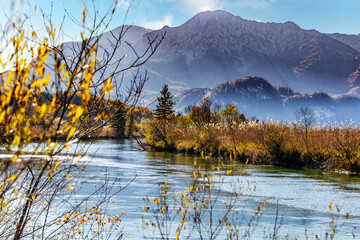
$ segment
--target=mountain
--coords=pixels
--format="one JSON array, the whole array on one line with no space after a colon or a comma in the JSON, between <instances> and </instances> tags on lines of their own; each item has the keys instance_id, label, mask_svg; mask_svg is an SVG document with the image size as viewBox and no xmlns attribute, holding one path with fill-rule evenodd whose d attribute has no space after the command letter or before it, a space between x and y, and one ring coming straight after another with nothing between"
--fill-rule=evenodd
<instances>
[{"instance_id":1,"label":"mountain","mask_svg":"<svg viewBox=\"0 0 360 240\"><path fill-rule=\"evenodd\" d=\"M337 40L347 45L348 45L353 48L359 52L360 52L360 34L358 35L351 35L335 33L333 34L328 34L326 35Z\"/></svg>"},{"instance_id":2,"label":"mountain","mask_svg":"<svg viewBox=\"0 0 360 240\"><path fill-rule=\"evenodd\" d=\"M239 79L221 84L213 89L207 92L203 97L211 100L212 102L220 104L224 107L227 103L231 103L237 106L243 112L249 115L256 115L260 117L266 117L258 115L265 111L262 110L271 107L271 108L275 110L269 117L274 117L279 114L281 114L277 111L281 108L282 102L282 98L277 88L272 85L267 81L260 77L248 77Z\"/></svg>"},{"instance_id":3,"label":"mountain","mask_svg":"<svg viewBox=\"0 0 360 240\"><path fill-rule=\"evenodd\" d=\"M332 97L323 92L317 92L305 94L301 94L292 90L291 88L283 87L277 87L269 83L268 81L261 77L250 76L245 78L235 80L221 84L214 88L201 91L197 89L187 90L177 95L177 99L181 99L177 105L177 111L180 111L188 105L196 105L205 99L209 99L214 104L221 104L223 108L228 103L236 105L242 113L244 113L247 117L254 116L261 120L268 118L279 120L292 120L296 117L294 113L302 107L305 107L313 109L318 120L344 121L349 119L360 120L360 99L355 97L348 96ZM197 92L196 98L190 93ZM199 98L200 93L202 93L202 97Z\"/></svg>"},{"instance_id":4,"label":"mountain","mask_svg":"<svg viewBox=\"0 0 360 240\"><path fill-rule=\"evenodd\" d=\"M186 88L213 87L230 79L234 79L240 76L255 75L270 79L272 84L291 87L297 91L306 92L324 91L333 94L343 94L360 84L359 79L351 80L350 76L356 71L360 64L360 55L356 40L358 36L329 35L313 30L304 30L293 22L279 23L264 23L253 21L248 21L223 11L202 12L195 16L179 27L171 27L165 26L163 29L146 33L138 45L144 45L147 39L166 32L166 38L155 55L150 60L145 67L154 74L152 88L160 89L160 85L167 83L176 91Z\"/></svg>"},{"instance_id":5,"label":"mountain","mask_svg":"<svg viewBox=\"0 0 360 240\"><path fill-rule=\"evenodd\" d=\"M192 89L188 89L182 92L175 95L174 98L175 103L176 103L178 113L179 111L184 112L186 107L190 105L196 105L210 89L211 88L194 88Z\"/></svg>"},{"instance_id":6,"label":"mountain","mask_svg":"<svg viewBox=\"0 0 360 240\"><path fill-rule=\"evenodd\" d=\"M236 88L245 85L250 85L249 79L232 83L223 83L231 79L248 76L260 76L270 81L256 80L256 87L252 86L244 92L244 98L253 100L259 108L267 104L286 105L283 98L291 98L299 92L305 93L312 92L326 92L329 96L338 95L346 95L350 97L360 96L360 35L331 34L324 34L314 30L304 30L293 22L277 23L266 23L246 20L224 11L211 11L198 14L180 26L174 27L165 26L161 29L155 31L136 26L129 28L118 47L113 61L108 64L104 71L112 72L115 60L122 59L121 66L125 66L134 60L136 56L131 48L125 43L131 43L133 48L141 52L147 48L149 40L166 33L165 39L156 52L141 69L147 71L147 75L150 79L145 86L143 94L146 103L152 102L164 84L168 84L170 89L175 95L187 89L187 94L193 98L199 99L205 93L225 101L227 97L221 92L232 86L226 84L235 84ZM114 41L113 35L118 36L126 26L120 27L100 35L98 61L102 61L102 57L107 49L112 49ZM78 48L80 42L69 42L63 44L67 58L71 60L74 49ZM187 98L182 93L178 101L183 105L188 105ZM290 105L308 95L288 100ZM132 72L124 72L124 81L132 76ZM217 88L219 85L218 91L213 92L206 88ZM248 110L257 112L256 107ZM101 73L95 76L101 78ZM287 86L277 88L273 86ZM50 59L49 63L54 62Z\"/></svg>"}]
</instances>

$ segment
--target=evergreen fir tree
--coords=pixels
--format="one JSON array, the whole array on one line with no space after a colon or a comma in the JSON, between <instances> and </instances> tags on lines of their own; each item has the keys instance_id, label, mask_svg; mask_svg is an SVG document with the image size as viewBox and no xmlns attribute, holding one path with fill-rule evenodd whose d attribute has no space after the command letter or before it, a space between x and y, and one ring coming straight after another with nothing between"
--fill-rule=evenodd
<instances>
[{"instance_id":1,"label":"evergreen fir tree","mask_svg":"<svg viewBox=\"0 0 360 240\"><path fill-rule=\"evenodd\" d=\"M125 136L126 123L127 119L126 120L127 111L124 104L122 103L120 103L120 104L116 109L112 119L111 122L112 127L116 130L116 137L119 138L124 138Z\"/></svg>"},{"instance_id":2,"label":"evergreen fir tree","mask_svg":"<svg viewBox=\"0 0 360 240\"><path fill-rule=\"evenodd\" d=\"M167 119L167 120L172 116L174 112L173 107L175 104L172 100L173 97L171 93L168 88L168 86L169 85L165 84L160 92L162 96L158 97L157 96L158 105L157 103L156 109L154 113L154 118L157 119Z\"/></svg>"},{"instance_id":3,"label":"evergreen fir tree","mask_svg":"<svg viewBox=\"0 0 360 240\"><path fill-rule=\"evenodd\" d=\"M128 138L132 138L133 136L134 127L135 123L135 117L134 110L132 110L129 114L128 120L127 124L126 135Z\"/></svg>"}]
</instances>

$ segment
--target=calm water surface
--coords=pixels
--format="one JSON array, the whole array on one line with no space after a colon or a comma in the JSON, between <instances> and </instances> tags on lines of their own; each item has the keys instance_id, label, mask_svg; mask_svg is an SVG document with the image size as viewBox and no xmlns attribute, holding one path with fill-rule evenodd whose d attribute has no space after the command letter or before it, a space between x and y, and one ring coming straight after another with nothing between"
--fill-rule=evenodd
<instances>
[{"instance_id":1,"label":"calm water surface","mask_svg":"<svg viewBox=\"0 0 360 240\"><path fill-rule=\"evenodd\" d=\"M311 240L316 234L324 238L325 233L329 228L331 217L329 209L329 203L338 204L342 203L341 213L339 217L339 224L343 223L336 239L352 239L352 232L354 227L360 228L360 178L327 173L314 170L291 170L273 167L255 166L246 166L246 175L239 178L247 185L249 181L254 191L246 194L239 210L242 214L251 217L259 203L267 200L266 209L254 235L253 239L261 239L265 233L269 234L273 230L277 209L279 222L281 222L280 233L283 236L289 235L291 240L297 237L304 238L306 229ZM89 149L88 155L93 157L88 166L86 172L78 183L76 188L80 189L78 195L83 196L91 192L94 187L100 187L106 177L111 180L120 179L116 186L124 186L131 182L127 187L114 197L108 206L111 214L116 215L123 210L128 216L122 220L126 239L141 239L144 234L141 230L141 218L143 214L144 196L157 197L160 191L159 185L168 180L169 192L183 190L191 184L194 160L203 166L217 164L218 159L205 159L177 154L155 153L144 152L136 150L136 143L132 141L115 141L108 140L94 142ZM225 165L231 166L235 172L242 172L244 165L237 162L225 162ZM351 218L345 222L344 217L347 212L351 212ZM97 202L97 197L93 196L88 204Z\"/></svg>"}]
</instances>

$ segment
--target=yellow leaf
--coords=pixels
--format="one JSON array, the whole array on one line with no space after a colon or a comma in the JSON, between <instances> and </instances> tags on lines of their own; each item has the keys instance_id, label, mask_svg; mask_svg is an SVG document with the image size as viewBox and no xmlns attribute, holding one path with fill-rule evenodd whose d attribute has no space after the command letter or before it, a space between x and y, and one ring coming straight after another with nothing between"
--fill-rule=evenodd
<instances>
[{"instance_id":1,"label":"yellow leaf","mask_svg":"<svg viewBox=\"0 0 360 240\"><path fill-rule=\"evenodd\" d=\"M104 94L107 95L114 87L115 86L111 86L111 79L109 76L108 80L104 83Z\"/></svg>"},{"instance_id":2,"label":"yellow leaf","mask_svg":"<svg viewBox=\"0 0 360 240\"><path fill-rule=\"evenodd\" d=\"M8 94L6 99L5 104L10 104L11 99L12 97L13 91L14 90L10 88L8 92Z\"/></svg>"},{"instance_id":3,"label":"yellow leaf","mask_svg":"<svg viewBox=\"0 0 360 240\"><path fill-rule=\"evenodd\" d=\"M69 141L71 137L72 137L76 130L76 127L72 127L69 132L68 135L67 140L65 141Z\"/></svg>"},{"instance_id":4,"label":"yellow leaf","mask_svg":"<svg viewBox=\"0 0 360 240\"><path fill-rule=\"evenodd\" d=\"M105 112L101 112L101 113L94 117L95 122L96 121L101 119L105 114Z\"/></svg>"},{"instance_id":5,"label":"yellow leaf","mask_svg":"<svg viewBox=\"0 0 360 240\"><path fill-rule=\"evenodd\" d=\"M43 104L42 104L40 112L40 118L43 118L45 114L46 108L47 107L45 103Z\"/></svg>"},{"instance_id":6,"label":"yellow leaf","mask_svg":"<svg viewBox=\"0 0 360 240\"><path fill-rule=\"evenodd\" d=\"M14 138L13 143L13 145L19 145L21 141L21 140L20 136L16 135Z\"/></svg>"},{"instance_id":7,"label":"yellow leaf","mask_svg":"<svg viewBox=\"0 0 360 240\"><path fill-rule=\"evenodd\" d=\"M59 72L64 68L66 64L64 63L61 65L60 66L58 69Z\"/></svg>"},{"instance_id":8,"label":"yellow leaf","mask_svg":"<svg viewBox=\"0 0 360 240\"><path fill-rule=\"evenodd\" d=\"M61 80L63 80L67 77L69 76L69 72L67 70L61 78ZM70 82L68 82L67 85L68 89L70 86L69 87L70 83Z\"/></svg>"},{"instance_id":9,"label":"yellow leaf","mask_svg":"<svg viewBox=\"0 0 360 240\"><path fill-rule=\"evenodd\" d=\"M54 143L52 143L52 145L50 149L50 153L53 153L56 147L58 146L58 142Z\"/></svg>"},{"instance_id":10,"label":"yellow leaf","mask_svg":"<svg viewBox=\"0 0 360 240\"><path fill-rule=\"evenodd\" d=\"M11 80L11 79L13 72L11 71L10 70L6 78L4 85L4 88L5 90L8 86Z\"/></svg>"},{"instance_id":11,"label":"yellow leaf","mask_svg":"<svg viewBox=\"0 0 360 240\"><path fill-rule=\"evenodd\" d=\"M85 23L86 15L86 9L84 9L83 12L83 23Z\"/></svg>"},{"instance_id":12,"label":"yellow leaf","mask_svg":"<svg viewBox=\"0 0 360 240\"><path fill-rule=\"evenodd\" d=\"M16 175L12 175L12 176L8 178L8 182L10 182L14 181L17 177Z\"/></svg>"},{"instance_id":13,"label":"yellow leaf","mask_svg":"<svg viewBox=\"0 0 360 240\"><path fill-rule=\"evenodd\" d=\"M76 110L76 114L73 118L72 121L73 123L79 119L82 114L83 114L84 110L82 107L78 107Z\"/></svg>"},{"instance_id":14,"label":"yellow leaf","mask_svg":"<svg viewBox=\"0 0 360 240\"><path fill-rule=\"evenodd\" d=\"M59 159L57 159L55 163L54 170L53 168L54 174L56 172L57 168L59 165Z\"/></svg>"},{"instance_id":15,"label":"yellow leaf","mask_svg":"<svg viewBox=\"0 0 360 240\"><path fill-rule=\"evenodd\" d=\"M47 85L50 80L50 76L48 73L47 77L42 79L38 80L31 84L31 88L35 87L36 86L43 85Z\"/></svg>"},{"instance_id":16,"label":"yellow leaf","mask_svg":"<svg viewBox=\"0 0 360 240\"><path fill-rule=\"evenodd\" d=\"M69 109L70 110L68 114L67 113L66 117L69 117L75 114L76 112L76 108L74 108L72 104L70 104Z\"/></svg>"},{"instance_id":17,"label":"yellow leaf","mask_svg":"<svg viewBox=\"0 0 360 240\"><path fill-rule=\"evenodd\" d=\"M71 187L69 183L66 191L66 193L67 193L71 191Z\"/></svg>"},{"instance_id":18,"label":"yellow leaf","mask_svg":"<svg viewBox=\"0 0 360 240\"><path fill-rule=\"evenodd\" d=\"M228 224L227 227L228 231L231 231L231 228Z\"/></svg>"},{"instance_id":19,"label":"yellow leaf","mask_svg":"<svg viewBox=\"0 0 360 240\"><path fill-rule=\"evenodd\" d=\"M2 111L4 112L1 112L0 117L0 122L1 124L4 120L6 111Z\"/></svg>"},{"instance_id":20,"label":"yellow leaf","mask_svg":"<svg viewBox=\"0 0 360 240\"><path fill-rule=\"evenodd\" d=\"M18 156L15 156L11 158L11 160L14 164L18 159Z\"/></svg>"},{"instance_id":21,"label":"yellow leaf","mask_svg":"<svg viewBox=\"0 0 360 240\"><path fill-rule=\"evenodd\" d=\"M51 170L50 166L48 166L49 172L48 181L50 182L53 176L52 170Z\"/></svg>"}]
</instances>

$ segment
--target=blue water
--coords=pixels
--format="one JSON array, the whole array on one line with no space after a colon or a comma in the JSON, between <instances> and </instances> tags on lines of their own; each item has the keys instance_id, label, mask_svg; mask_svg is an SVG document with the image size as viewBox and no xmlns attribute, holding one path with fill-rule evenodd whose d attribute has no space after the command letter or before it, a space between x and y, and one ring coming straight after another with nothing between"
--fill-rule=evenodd
<instances>
[{"instance_id":1,"label":"blue water","mask_svg":"<svg viewBox=\"0 0 360 240\"><path fill-rule=\"evenodd\" d=\"M252 191L244 191L243 199L239 203L237 210L248 219L253 215L257 206L266 200L267 204L255 230L250 239L264 239L273 232L276 218L276 226L280 226L277 232L281 239L288 235L292 239L298 238L305 239L305 229L309 238L313 239L317 234L322 240L329 229L329 224L332 218L329 208L329 204L341 206L340 214L335 214L338 232L335 239L352 239L353 227L359 228L360 218L360 177L346 176L313 170L294 170L265 166L246 166L245 175L241 175L245 165L232 161L223 162L227 168L233 169L233 176L227 177L224 181L229 181L239 178L246 189L250 187ZM186 156L181 154L151 153L137 150L136 142L130 141L124 141L106 140L93 143L86 154L93 159L86 162L88 166L75 187L76 197L80 199L102 185L105 179L114 184L113 192L122 188L107 204L107 209L110 214L116 215L123 211L128 216L122 218L122 225L125 239L141 239L145 236L150 237L148 233L141 230L144 200L145 195L152 199L159 196L161 184L168 180L169 192L185 191L192 181L193 164L196 160L201 167L208 167L219 163L219 159L204 159L200 157ZM88 207L96 203L103 196L104 192L99 192L88 200ZM231 193L229 189L223 188L221 199L225 199ZM348 220L343 219L348 212L352 213ZM219 214L222 210L220 206L217 210Z\"/></svg>"}]
</instances>

